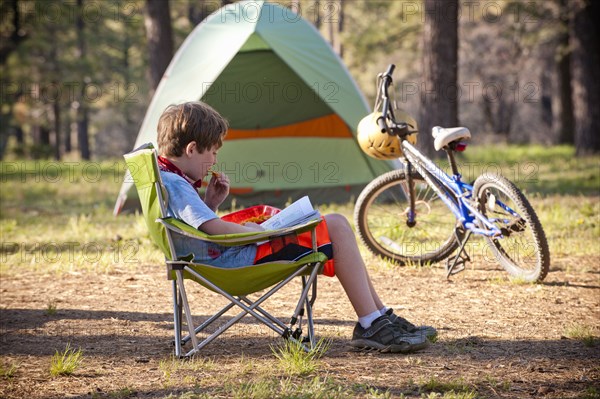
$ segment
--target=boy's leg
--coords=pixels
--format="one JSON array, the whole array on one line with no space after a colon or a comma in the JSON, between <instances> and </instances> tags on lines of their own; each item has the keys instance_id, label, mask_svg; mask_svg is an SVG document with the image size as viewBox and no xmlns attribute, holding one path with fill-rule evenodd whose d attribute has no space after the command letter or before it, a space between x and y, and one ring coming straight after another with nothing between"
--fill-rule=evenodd
<instances>
[{"instance_id":1,"label":"boy's leg","mask_svg":"<svg viewBox=\"0 0 600 399\"><path fill-rule=\"evenodd\" d=\"M376 304L377 308L381 310L385 306L379 297L377 293L367 272L367 278L371 294Z\"/></svg>"},{"instance_id":2,"label":"boy's leg","mask_svg":"<svg viewBox=\"0 0 600 399\"><path fill-rule=\"evenodd\" d=\"M355 310L356 314L360 317L379 310L384 306L374 290L358 248L353 230L344 216L337 214L331 214L325 216L331 241L333 245L334 258L336 274L349 299Z\"/></svg>"},{"instance_id":3,"label":"boy's leg","mask_svg":"<svg viewBox=\"0 0 600 399\"><path fill-rule=\"evenodd\" d=\"M333 249L336 275L361 321L355 325L351 346L361 349L374 349L384 352L411 352L425 348L428 344L427 340L422 336L407 333L395 327L387 314L379 315L383 305L371 282L357 245L353 230L344 216L334 214L325 216ZM369 323L362 323L368 319Z\"/></svg>"}]
</instances>

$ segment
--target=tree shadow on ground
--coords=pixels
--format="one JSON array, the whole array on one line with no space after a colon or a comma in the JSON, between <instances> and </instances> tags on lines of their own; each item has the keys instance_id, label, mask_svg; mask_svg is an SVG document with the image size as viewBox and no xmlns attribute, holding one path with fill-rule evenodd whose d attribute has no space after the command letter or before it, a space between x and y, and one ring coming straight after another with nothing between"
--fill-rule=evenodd
<instances>
[{"instance_id":1,"label":"tree shadow on ground","mask_svg":"<svg viewBox=\"0 0 600 399\"><path fill-rule=\"evenodd\" d=\"M158 313L107 311L63 310L48 316L47 311L26 309L1 309L0 314L0 355L53 355L56 350L65 346L67 342L73 347L83 347L88 354L104 356L156 356L172 352L172 319L170 314ZM427 357L467 356L472 360L488 361L495 358L516 357L523 359L594 359L600 361L599 341L595 340L588 347L580 340L562 339L536 340L524 339L507 340L476 336L470 336L454 339L445 339L441 330L440 339L420 354ZM246 355L259 357L271 353L271 346L280 341L279 336L250 317L245 317L229 331L205 348L202 353L210 357ZM346 332L355 322L316 318L315 325L318 336L321 329L324 337L331 340L330 357L345 356L349 337L339 337L336 328L343 328ZM195 322L203 322L209 316L197 316ZM232 317L224 315L223 323Z\"/></svg>"}]
</instances>

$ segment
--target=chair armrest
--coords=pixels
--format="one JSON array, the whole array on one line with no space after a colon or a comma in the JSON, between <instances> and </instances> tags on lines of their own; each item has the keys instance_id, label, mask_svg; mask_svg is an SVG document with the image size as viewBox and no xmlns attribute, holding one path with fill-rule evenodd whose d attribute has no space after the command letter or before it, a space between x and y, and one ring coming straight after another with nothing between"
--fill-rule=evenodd
<instances>
[{"instance_id":1,"label":"chair armrest","mask_svg":"<svg viewBox=\"0 0 600 399\"><path fill-rule=\"evenodd\" d=\"M321 221L320 217L302 224L275 230L268 230L256 232L216 235L209 235L175 218L160 218L155 220L169 230L188 237L204 241L215 243L224 246L237 246L251 244L269 240L274 237L286 235L292 233L301 233L314 230Z\"/></svg>"}]
</instances>

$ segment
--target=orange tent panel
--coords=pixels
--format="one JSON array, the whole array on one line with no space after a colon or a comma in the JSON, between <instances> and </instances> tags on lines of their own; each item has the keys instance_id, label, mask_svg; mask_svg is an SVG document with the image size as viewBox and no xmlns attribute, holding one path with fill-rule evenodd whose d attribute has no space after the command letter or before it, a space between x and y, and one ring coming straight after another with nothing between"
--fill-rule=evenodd
<instances>
[{"instance_id":1,"label":"orange tent panel","mask_svg":"<svg viewBox=\"0 0 600 399\"><path fill-rule=\"evenodd\" d=\"M338 138L353 138L353 134L344 121L337 114L332 114L309 120L288 125L271 128L241 129L230 128L225 138L227 140L254 139L260 138L305 137Z\"/></svg>"}]
</instances>

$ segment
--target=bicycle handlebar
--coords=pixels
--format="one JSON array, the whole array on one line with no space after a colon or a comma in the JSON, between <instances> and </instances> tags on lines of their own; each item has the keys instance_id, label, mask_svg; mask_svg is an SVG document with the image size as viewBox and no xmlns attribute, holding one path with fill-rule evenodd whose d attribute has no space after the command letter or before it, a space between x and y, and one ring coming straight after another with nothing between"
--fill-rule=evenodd
<instances>
[{"instance_id":1,"label":"bicycle handlebar","mask_svg":"<svg viewBox=\"0 0 600 399\"><path fill-rule=\"evenodd\" d=\"M395 64L390 64L384 73L379 75L379 77L382 81L381 83L379 96L383 99L382 108L382 115L377 118L376 122L382 133L387 132L392 135L397 135L403 138L408 132L408 125L404 122L397 122L393 110L390 106L390 101L388 92L389 86L393 83L392 75L395 69Z\"/></svg>"},{"instance_id":2,"label":"bicycle handlebar","mask_svg":"<svg viewBox=\"0 0 600 399\"><path fill-rule=\"evenodd\" d=\"M387 76L391 78L392 75L395 69L395 64L390 64L388 67L388 68L384 74L384 76Z\"/></svg>"},{"instance_id":3,"label":"bicycle handlebar","mask_svg":"<svg viewBox=\"0 0 600 399\"><path fill-rule=\"evenodd\" d=\"M386 120L388 117L388 112L392 113L392 120L393 118L393 112L394 111L390 112L389 102L388 87L393 83L392 76L395 69L395 64L389 64L387 70L380 76L382 80L381 91L378 95L382 96L383 100L382 109L382 116L377 119L377 123L382 133L390 130L387 124Z\"/></svg>"}]
</instances>

